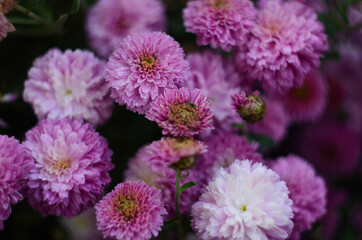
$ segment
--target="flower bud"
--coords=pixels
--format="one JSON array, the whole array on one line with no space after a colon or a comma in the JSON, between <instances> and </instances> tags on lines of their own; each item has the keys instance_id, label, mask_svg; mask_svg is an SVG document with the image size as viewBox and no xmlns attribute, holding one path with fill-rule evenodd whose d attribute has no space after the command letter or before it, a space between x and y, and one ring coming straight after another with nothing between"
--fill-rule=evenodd
<instances>
[{"instance_id":1,"label":"flower bud","mask_svg":"<svg viewBox=\"0 0 362 240\"><path fill-rule=\"evenodd\" d=\"M251 95L247 95L243 91L239 94L234 94L232 97L233 102L232 104L233 106L243 119L248 123L252 124L257 122L261 120L265 115L266 106L264 101L263 100L259 95L258 91L253 92Z\"/></svg>"}]
</instances>

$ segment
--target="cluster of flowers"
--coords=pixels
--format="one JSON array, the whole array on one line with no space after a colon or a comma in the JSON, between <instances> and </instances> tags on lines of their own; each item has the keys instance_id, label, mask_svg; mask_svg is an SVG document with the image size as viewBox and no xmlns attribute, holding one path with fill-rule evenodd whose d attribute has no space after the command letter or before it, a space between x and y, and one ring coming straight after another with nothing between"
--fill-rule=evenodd
<instances>
[{"instance_id":1,"label":"cluster of flowers","mask_svg":"<svg viewBox=\"0 0 362 240\"><path fill-rule=\"evenodd\" d=\"M245 134L264 134L277 141L283 140L288 124L319 120L327 106L327 82L318 70L322 53L327 50L327 38L314 10L298 1L260 0L256 9L250 0L190 0L182 13L186 31L196 33L198 45L207 45L227 51L233 49L232 58L227 58L211 50L185 55L179 44L170 36L162 32L165 28L165 7L158 0L99 0L89 12L86 26L91 46L100 58L85 50L67 50L63 52L55 48L35 60L28 74L23 95L24 100L31 104L39 120L38 125L28 131L24 143L5 136L0 136L0 229L11 212L11 206L26 196L30 205L44 216L50 215L73 217L95 206L97 227L106 238L142 240L157 236L165 221L174 218L179 222L181 215L191 215L192 228L201 240L218 239L300 239L302 232L312 228L312 224L323 216L327 208L327 187L325 181L314 168L327 177L350 173L358 166L359 138L348 129L324 120L317 123L302 134L301 153L305 158L292 154L272 160L263 159L256 142L250 142ZM113 101L157 123L162 130L163 138L143 146L129 161L124 176L125 180L103 197L105 188L110 182L109 172L114 167L111 161L112 153L105 138L99 135L94 128L106 122L112 114ZM338 76L338 68L330 62L329 70L331 75ZM357 129L361 116L356 116L350 119ZM244 136L239 135L232 123L242 129ZM0 2L0 22L3 12L5 3ZM352 79L349 88L355 88Z\"/></svg>"}]
</instances>

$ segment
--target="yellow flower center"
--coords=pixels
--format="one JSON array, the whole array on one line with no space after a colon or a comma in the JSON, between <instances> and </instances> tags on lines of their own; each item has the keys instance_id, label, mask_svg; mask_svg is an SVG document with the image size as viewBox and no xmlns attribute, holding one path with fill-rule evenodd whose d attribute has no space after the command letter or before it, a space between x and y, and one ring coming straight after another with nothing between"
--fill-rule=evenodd
<instances>
[{"instance_id":1,"label":"yellow flower center","mask_svg":"<svg viewBox=\"0 0 362 240\"><path fill-rule=\"evenodd\" d=\"M156 59L154 57L150 56L145 56L141 58L141 60L140 64L143 69L143 70L148 71L146 70L151 70L153 67L156 61Z\"/></svg>"},{"instance_id":2,"label":"yellow flower center","mask_svg":"<svg viewBox=\"0 0 362 240\"><path fill-rule=\"evenodd\" d=\"M200 118L195 104L189 102L185 103L184 103L172 105L169 113L168 116L169 121L175 125L184 125L188 126L190 130L194 130L196 129L199 123Z\"/></svg>"},{"instance_id":3,"label":"yellow flower center","mask_svg":"<svg viewBox=\"0 0 362 240\"><path fill-rule=\"evenodd\" d=\"M227 4L227 1L225 0L212 0L211 3L215 8L220 9L225 8Z\"/></svg>"},{"instance_id":4,"label":"yellow flower center","mask_svg":"<svg viewBox=\"0 0 362 240\"><path fill-rule=\"evenodd\" d=\"M133 196L120 194L114 199L114 205L119 212L128 220L129 220L133 219L136 215L138 211L139 206L138 202Z\"/></svg>"},{"instance_id":5,"label":"yellow flower center","mask_svg":"<svg viewBox=\"0 0 362 240\"><path fill-rule=\"evenodd\" d=\"M65 173L68 169L69 166L71 162L71 158L67 157L69 158L64 158L57 161L58 160L51 160L50 162L51 168L52 170L50 172L57 175Z\"/></svg>"}]
</instances>

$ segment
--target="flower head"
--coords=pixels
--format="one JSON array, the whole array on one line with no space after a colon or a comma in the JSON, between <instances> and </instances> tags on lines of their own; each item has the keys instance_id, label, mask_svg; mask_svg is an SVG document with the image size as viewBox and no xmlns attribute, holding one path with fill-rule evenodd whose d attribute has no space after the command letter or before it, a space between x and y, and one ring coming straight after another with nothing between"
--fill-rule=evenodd
<instances>
[{"instance_id":1,"label":"flower head","mask_svg":"<svg viewBox=\"0 0 362 240\"><path fill-rule=\"evenodd\" d=\"M232 239L286 239L291 231L293 226L292 217L292 202L288 195L289 191L284 181L281 181L278 175L273 171L267 168L260 163L252 163L247 160L242 161L236 160L227 169L221 168L216 174L214 179L210 182L206 191L192 207L192 225L201 240Z\"/></svg>"},{"instance_id":2,"label":"flower head","mask_svg":"<svg viewBox=\"0 0 362 240\"><path fill-rule=\"evenodd\" d=\"M155 0L101 0L96 3L89 12L87 20L86 27L90 44L97 54L105 58L109 57L114 49L118 46L119 42L129 35L135 33L157 31L163 31L165 27L165 22L164 7L161 1Z\"/></svg>"},{"instance_id":3,"label":"flower head","mask_svg":"<svg viewBox=\"0 0 362 240\"><path fill-rule=\"evenodd\" d=\"M215 174L221 167L225 168L232 164L235 159L248 159L253 162L262 162L262 155L256 151L258 146L259 145L255 143L249 144L245 138L236 134L226 133L219 133L218 135L210 137L206 142L207 148L208 146L208 151L200 156L197 161L196 170L198 171L200 180L198 181L205 186L212 179Z\"/></svg>"},{"instance_id":4,"label":"flower head","mask_svg":"<svg viewBox=\"0 0 362 240\"><path fill-rule=\"evenodd\" d=\"M105 63L94 56L91 52L84 50L76 50L74 51L68 50L63 53L58 49L51 49L43 56L36 59L28 73L28 78L25 83L25 87L23 95L25 100L33 105L36 114L40 120L45 118L56 119L68 118L74 120L85 121L94 125L98 125L106 121L111 115L113 106L113 102L110 96L109 90L104 78Z\"/></svg>"},{"instance_id":5,"label":"flower head","mask_svg":"<svg viewBox=\"0 0 362 240\"><path fill-rule=\"evenodd\" d=\"M111 95L121 105L126 104L127 108L131 110L142 114L149 109L150 103L158 97L167 88L177 88L176 85L184 81L187 76L187 71L189 67L188 63L184 58L184 54L178 43L172 38L164 33L156 32L151 33L133 34L121 41L119 45L110 58L106 68L106 78L111 89Z\"/></svg>"},{"instance_id":6,"label":"flower head","mask_svg":"<svg viewBox=\"0 0 362 240\"><path fill-rule=\"evenodd\" d=\"M240 70L246 74L249 78L256 79L260 79L263 83L265 89L274 91L283 92L293 87L299 87L302 85L304 76L313 68L317 67L321 64L319 59L327 48L327 36L323 32L324 28L322 24L318 22L316 14L308 7L296 1L268 0L262 0L258 2L260 7L256 19L256 23L251 31L250 38L245 46L241 46L235 56L236 63Z\"/></svg>"},{"instance_id":7,"label":"flower head","mask_svg":"<svg viewBox=\"0 0 362 240\"><path fill-rule=\"evenodd\" d=\"M44 216L49 214L58 215L63 215L69 218L74 216L93 206L99 199L102 195L105 187L111 180L108 173L113 167L111 160L112 151L107 147L107 141L96 132L90 125L64 119L62 120L43 120L35 127L26 133L26 138L25 145L35 161L35 168L31 170L27 180L27 185L25 191L30 204L34 208L41 211Z\"/></svg>"},{"instance_id":8,"label":"flower head","mask_svg":"<svg viewBox=\"0 0 362 240\"><path fill-rule=\"evenodd\" d=\"M208 101L205 95L198 89L190 90L186 88L179 89L165 89L164 94L158 97L151 105L151 107L146 114L146 116L149 120L156 121L159 126L163 129L162 133L166 135L169 134L173 136L190 137L206 130L213 129L212 122L212 114L210 108L210 101Z\"/></svg>"},{"instance_id":9,"label":"flower head","mask_svg":"<svg viewBox=\"0 0 362 240\"><path fill-rule=\"evenodd\" d=\"M235 109L245 121L252 124L257 122L261 120L265 115L265 111L266 107L265 103L261 97L260 98L259 93L260 92L256 91L251 95L246 95L244 91L239 94L235 94L231 96L231 97L233 101L232 105Z\"/></svg>"},{"instance_id":10,"label":"flower head","mask_svg":"<svg viewBox=\"0 0 362 240\"><path fill-rule=\"evenodd\" d=\"M246 42L247 36L253 26L256 13L252 2L248 0L194 0L188 2L187 7L184 9L183 14L184 23L187 32L191 32L197 34L197 43L200 45L205 45L209 44L214 48L220 47L227 51L228 51L234 46L238 44L242 44Z\"/></svg>"},{"instance_id":11,"label":"flower head","mask_svg":"<svg viewBox=\"0 0 362 240\"><path fill-rule=\"evenodd\" d=\"M289 155L286 157L279 157L276 162L273 162L271 169L280 175L281 180L285 181L290 192L289 196L293 202L293 206L292 207L294 215L293 221L294 225L293 230L289 238L290 239L296 240L300 239L300 235L303 231L311 229L311 225L326 212L326 197L327 191L325 183L321 177L317 176L313 167L300 157L293 155Z\"/></svg>"},{"instance_id":12,"label":"flower head","mask_svg":"<svg viewBox=\"0 0 362 240\"><path fill-rule=\"evenodd\" d=\"M8 32L12 32L15 31L15 27L10 23L4 14L0 12L0 41L1 41L6 37Z\"/></svg>"},{"instance_id":13,"label":"flower head","mask_svg":"<svg viewBox=\"0 0 362 240\"><path fill-rule=\"evenodd\" d=\"M157 189L148 185L141 181L131 182L133 181L126 181L126 182L118 184L113 191L109 193L95 206L98 229L103 232L104 237L112 237L121 240L145 240L149 239L153 236L157 236L163 224L163 220L162 216L167 213L161 200L160 191Z\"/></svg>"},{"instance_id":14,"label":"flower head","mask_svg":"<svg viewBox=\"0 0 362 240\"><path fill-rule=\"evenodd\" d=\"M332 122L322 121L306 129L300 136L298 145L300 154L313 163L313 164L324 176L337 177L349 174L356 170L360 153L360 142L357 133L350 130L344 125L342 124Z\"/></svg>"},{"instance_id":15,"label":"flower head","mask_svg":"<svg viewBox=\"0 0 362 240\"><path fill-rule=\"evenodd\" d=\"M302 86L298 88L293 88L289 90L286 94L281 96L281 100L286 108L288 114L288 118L292 121L300 122L305 121L312 121L317 119L323 112L325 106L326 100L326 87L322 75L316 70L312 70L305 76L304 81Z\"/></svg>"},{"instance_id":16,"label":"flower head","mask_svg":"<svg viewBox=\"0 0 362 240\"><path fill-rule=\"evenodd\" d=\"M14 137L10 138L4 135L0 135L0 201L0 230L3 229L3 221L7 219L10 215L11 211L11 204L15 204L24 198L20 193L21 185L20 183L26 178L29 172L34 166L31 156L26 152L26 148L22 145Z\"/></svg>"}]
</instances>

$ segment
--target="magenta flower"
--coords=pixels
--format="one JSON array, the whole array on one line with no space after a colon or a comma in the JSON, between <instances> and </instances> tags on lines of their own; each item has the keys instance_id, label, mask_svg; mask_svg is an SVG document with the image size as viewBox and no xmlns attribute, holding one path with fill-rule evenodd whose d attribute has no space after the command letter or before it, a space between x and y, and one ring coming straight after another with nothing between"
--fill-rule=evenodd
<instances>
[{"instance_id":1,"label":"magenta flower","mask_svg":"<svg viewBox=\"0 0 362 240\"><path fill-rule=\"evenodd\" d=\"M141 181L131 182L133 181L126 181L126 182L118 184L113 191L109 193L95 206L98 229L103 232L104 237L112 237L121 240L149 240L152 236L157 236L163 224L163 220L162 216L167 213L161 200L160 191L157 189L148 185Z\"/></svg>"},{"instance_id":2,"label":"magenta flower","mask_svg":"<svg viewBox=\"0 0 362 240\"><path fill-rule=\"evenodd\" d=\"M35 168L31 170L27 180L27 185L25 191L30 204L34 208L40 211L45 216L50 214L57 215L63 215L69 218L79 214L95 204L101 197L106 186L111 180L108 173L113 167L111 160L112 151L108 148L106 140L102 137L88 124L82 124L76 121L72 122L66 119L61 120L43 120L35 127L26 133L26 140L24 143L31 154L35 162Z\"/></svg>"},{"instance_id":3,"label":"magenta flower","mask_svg":"<svg viewBox=\"0 0 362 240\"><path fill-rule=\"evenodd\" d=\"M264 100L265 100L266 108L265 117L260 121L254 124L247 126L248 131L253 133L260 134L268 136L276 141L280 141L285 136L286 132L289 122L287 114L284 109L284 107L280 101L276 99L269 97L265 97Z\"/></svg>"},{"instance_id":4,"label":"magenta flower","mask_svg":"<svg viewBox=\"0 0 362 240\"><path fill-rule=\"evenodd\" d=\"M198 89L190 90L186 88L179 89L165 89L164 94L158 97L151 105L151 107L146 114L146 118L157 123L163 130L162 133L165 135L169 134L173 136L188 137L198 134L204 131L213 129L212 122L212 113L210 109L210 102L202 92Z\"/></svg>"},{"instance_id":5,"label":"magenta flower","mask_svg":"<svg viewBox=\"0 0 362 240\"><path fill-rule=\"evenodd\" d=\"M161 190L162 199L169 214L168 217L172 217L174 213L175 207L174 203L176 178L176 172L171 165L185 159L189 160L191 165L196 160L198 156L206 151L206 146L201 142L193 139L169 138L164 138L145 146L139 150L135 157L129 160L129 169L124 173L127 180L141 180L147 183L148 185L156 187ZM199 183L197 185L183 192L180 199L180 212L183 214L187 214L191 211L191 206L197 199L199 195ZM197 181L198 177L196 171L190 168L188 177L182 178L181 183L182 184L192 181Z\"/></svg>"},{"instance_id":6,"label":"magenta flower","mask_svg":"<svg viewBox=\"0 0 362 240\"><path fill-rule=\"evenodd\" d=\"M311 229L313 223L320 218L326 211L326 197L327 191L324 180L321 177L317 176L313 167L303 159L294 155L289 155L286 157L281 157L277 159L277 161L272 163L271 169L277 173L283 181L285 181L290 192L289 196L293 202L292 208L294 215L293 221L294 225L293 230L288 239L299 240L302 232Z\"/></svg>"},{"instance_id":7,"label":"magenta flower","mask_svg":"<svg viewBox=\"0 0 362 240\"><path fill-rule=\"evenodd\" d=\"M92 8L88 14L86 28L90 42L90 44L97 54L105 58L108 58L112 52L124 38L131 34L144 32L159 31L164 31L165 27L165 20L164 7L161 1L155 0L99 0Z\"/></svg>"},{"instance_id":8,"label":"magenta flower","mask_svg":"<svg viewBox=\"0 0 362 240\"><path fill-rule=\"evenodd\" d=\"M345 125L332 122L323 121L316 124L303 131L299 139L299 153L314 164L313 165L326 177L337 177L349 175L357 169L360 152L360 142L357 134L346 127Z\"/></svg>"},{"instance_id":9,"label":"magenta flower","mask_svg":"<svg viewBox=\"0 0 362 240\"><path fill-rule=\"evenodd\" d=\"M15 27L10 23L4 14L0 12L0 41L1 41L6 37L8 32L12 32L15 31Z\"/></svg>"},{"instance_id":10,"label":"magenta flower","mask_svg":"<svg viewBox=\"0 0 362 240\"><path fill-rule=\"evenodd\" d=\"M26 148L18 142L19 141L12 137L10 138L4 135L0 135L0 230L4 229L3 222L9 217L11 213L11 204L15 204L23 199L23 197L20 193L21 186L21 182L26 178L29 172L34 166L31 156L26 152Z\"/></svg>"},{"instance_id":11,"label":"magenta flower","mask_svg":"<svg viewBox=\"0 0 362 240\"><path fill-rule=\"evenodd\" d=\"M291 1L285 2L281 0L260 0L259 5L260 9L257 14L256 23L251 31L250 38L245 46L240 46L238 51L235 56L236 66L249 77L253 79L260 79L263 83L265 89L273 91L284 92L293 87L301 87L304 77L312 68L318 67L321 64L319 59L327 48L327 36L323 32L324 28L322 24L318 22L316 14L308 7L295 1Z\"/></svg>"},{"instance_id":12,"label":"magenta flower","mask_svg":"<svg viewBox=\"0 0 362 240\"><path fill-rule=\"evenodd\" d=\"M214 178L209 184L206 191L192 207L192 218L191 223L194 230L201 240L236 239L286 239L290 233L293 227L292 216L292 201L288 196L289 192L285 182L281 180L277 174L260 163L253 163L247 160L241 161L236 159L227 169L221 168L218 170Z\"/></svg>"},{"instance_id":13,"label":"magenta flower","mask_svg":"<svg viewBox=\"0 0 362 240\"><path fill-rule=\"evenodd\" d=\"M237 113L230 108L231 101L230 96L240 91L240 86L243 83L239 75L230 61L223 59L221 55L218 55L210 51L205 51L201 53L193 53L186 56L190 64L190 70L191 76L190 80L184 82L182 86L192 89L198 88L204 93L206 94L211 103L211 110L213 114L215 130L217 130L216 125L222 130L228 131L232 129L231 123L241 123L241 120Z\"/></svg>"},{"instance_id":14,"label":"magenta flower","mask_svg":"<svg viewBox=\"0 0 362 240\"><path fill-rule=\"evenodd\" d=\"M316 120L323 112L326 102L327 92L323 76L316 70L312 70L305 76L304 81L302 86L298 88L293 88L288 91L285 95L281 96L281 100L287 111L289 120L297 122L310 121Z\"/></svg>"},{"instance_id":15,"label":"magenta flower","mask_svg":"<svg viewBox=\"0 0 362 240\"><path fill-rule=\"evenodd\" d=\"M252 2L248 0L194 0L188 2L187 7L184 9L183 14L184 24L187 32L191 32L197 34L197 45L205 45L209 44L214 48L220 47L225 50L228 51L234 46L238 44L242 44L246 42L248 34L253 26L256 13Z\"/></svg>"},{"instance_id":16,"label":"magenta flower","mask_svg":"<svg viewBox=\"0 0 362 240\"><path fill-rule=\"evenodd\" d=\"M208 146L208 151L200 156L197 161L196 170L198 171L201 185L207 185L208 183L213 177L217 171L222 167L226 168L227 167L234 162L235 159L247 159L253 162L262 162L262 155L257 152L258 144L256 143L249 144L245 138L236 134L225 133L221 133L217 135L210 137L206 142L207 148Z\"/></svg>"},{"instance_id":17,"label":"magenta flower","mask_svg":"<svg viewBox=\"0 0 362 240\"><path fill-rule=\"evenodd\" d=\"M167 88L177 88L176 85L184 81L187 77L187 72L189 67L188 63L184 58L184 54L178 43L172 38L164 33L156 32L151 33L133 34L124 39L119 45L110 58L106 68L106 78L111 89L111 95L118 103L122 105L126 104L127 108L135 112L142 114L148 110L151 102L157 98Z\"/></svg>"},{"instance_id":18,"label":"magenta flower","mask_svg":"<svg viewBox=\"0 0 362 240\"><path fill-rule=\"evenodd\" d=\"M23 95L25 101L31 103L39 120L46 118L57 119L68 118L74 120L85 121L95 125L99 125L108 120L112 112L113 104L108 87L104 79L105 63L97 58L89 51L76 50L74 51L68 50L63 53L58 49L51 49L43 56L36 59L28 73L28 78L25 83L25 87Z\"/></svg>"}]
</instances>

